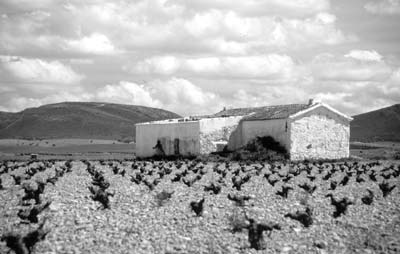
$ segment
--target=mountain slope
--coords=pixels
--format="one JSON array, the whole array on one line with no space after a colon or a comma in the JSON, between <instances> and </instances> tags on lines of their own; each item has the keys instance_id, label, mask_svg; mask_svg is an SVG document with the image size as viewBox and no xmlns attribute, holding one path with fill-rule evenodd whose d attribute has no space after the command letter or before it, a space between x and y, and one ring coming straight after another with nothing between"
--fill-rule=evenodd
<instances>
[{"instance_id":1,"label":"mountain slope","mask_svg":"<svg viewBox=\"0 0 400 254\"><path fill-rule=\"evenodd\" d=\"M400 103L395 105L366 113L354 116L353 117L354 119L351 123L351 141L371 142L382 141L400 141Z\"/></svg>"},{"instance_id":2,"label":"mountain slope","mask_svg":"<svg viewBox=\"0 0 400 254\"><path fill-rule=\"evenodd\" d=\"M0 138L35 138L39 139L60 138L114 139L121 139L123 138L134 139L135 135L135 131L134 124L136 123L180 117L179 115L165 110L140 106L91 102L62 102L64 103L51 104L29 109L16 113L0 112Z\"/></svg>"}]
</instances>

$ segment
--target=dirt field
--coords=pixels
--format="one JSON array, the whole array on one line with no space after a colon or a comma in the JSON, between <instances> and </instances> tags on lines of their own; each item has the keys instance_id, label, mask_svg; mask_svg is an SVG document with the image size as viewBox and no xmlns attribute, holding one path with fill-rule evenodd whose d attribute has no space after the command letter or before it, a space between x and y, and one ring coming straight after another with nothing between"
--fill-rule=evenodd
<instances>
[{"instance_id":1,"label":"dirt field","mask_svg":"<svg viewBox=\"0 0 400 254\"><path fill-rule=\"evenodd\" d=\"M0 196L0 235L5 236L12 231L20 242L20 247L25 250L31 246L33 253L400 253L400 176L400 161L384 161L344 162L313 164L254 163L191 161L79 161L67 162L63 161L17 162L8 161L0 166L2 185ZM23 214L30 210L38 200L42 205L51 202L38 216L38 222L29 220ZM44 236L33 244L24 244L30 233L41 226L36 236ZM383 182L394 188L383 198ZM9 249L4 238L0 245L0 253L6 253ZM372 203L366 204L367 189L373 192ZM350 202L343 214L336 212L344 208L339 203ZM40 200L29 199L29 193L35 192ZM190 203L199 201L204 198L203 208ZM286 198L282 187L290 187ZM47 182L42 189L38 186L38 182ZM18 175L23 177L19 184L16 179ZM330 192L333 196L333 201L327 196ZM295 220L296 215L304 220Z\"/></svg>"},{"instance_id":2,"label":"dirt field","mask_svg":"<svg viewBox=\"0 0 400 254\"><path fill-rule=\"evenodd\" d=\"M87 158L88 159L132 159L134 155L135 144L131 143L124 143L114 140L79 139L60 139L38 140L3 139L0 139L0 160L9 160L14 159L25 160L29 159L31 153L38 154L40 159L57 159L74 160Z\"/></svg>"},{"instance_id":3,"label":"dirt field","mask_svg":"<svg viewBox=\"0 0 400 254\"><path fill-rule=\"evenodd\" d=\"M351 156L366 159L376 160L377 159L393 159L400 160L400 142L377 142L371 143L353 142L350 146L351 152Z\"/></svg>"},{"instance_id":4,"label":"dirt field","mask_svg":"<svg viewBox=\"0 0 400 254\"><path fill-rule=\"evenodd\" d=\"M124 143L114 140L82 139L59 139L37 140L5 139L0 139L0 160L29 160L32 153L39 155L39 159L48 160L80 160L84 159L95 160L108 160L113 159L117 160L130 159L134 158L135 143ZM381 142L369 143L353 142L351 145L351 156L358 159L376 160L381 159L389 160L394 159L400 159L400 143L396 142Z\"/></svg>"}]
</instances>

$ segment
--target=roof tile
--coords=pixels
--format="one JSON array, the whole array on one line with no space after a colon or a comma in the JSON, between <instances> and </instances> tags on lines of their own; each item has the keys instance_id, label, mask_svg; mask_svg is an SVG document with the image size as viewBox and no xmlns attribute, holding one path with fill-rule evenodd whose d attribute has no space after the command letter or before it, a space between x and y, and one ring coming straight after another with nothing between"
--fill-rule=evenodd
<instances>
[{"instance_id":1,"label":"roof tile","mask_svg":"<svg viewBox=\"0 0 400 254\"><path fill-rule=\"evenodd\" d=\"M241 108L223 110L213 115L213 117L241 116L245 116L242 120L258 120L279 119L288 118L289 116L306 109L312 105L305 104L290 104L288 105L265 106L263 107Z\"/></svg>"}]
</instances>

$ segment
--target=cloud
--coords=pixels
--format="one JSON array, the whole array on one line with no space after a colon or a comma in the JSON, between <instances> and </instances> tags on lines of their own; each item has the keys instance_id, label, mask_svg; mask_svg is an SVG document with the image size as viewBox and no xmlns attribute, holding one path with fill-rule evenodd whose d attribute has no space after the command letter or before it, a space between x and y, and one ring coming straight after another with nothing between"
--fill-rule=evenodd
<instances>
[{"instance_id":1,"label":"cloud","mask_svg":"<svg viewBox=\"0 0 400 254\"><path fill-rule=\"evenodd\" d=\"M10 11L1 15L0 22L0 49L3 53L21 55L21 53L26 54L30 52L36 52L40 51L47 52L53 52L60 47L56 46L59 41L59 37L55 31L53 32L50 26L52 17L53 17L51 12L37 9L27 11L18 9L13 11L13 7L8 6L3 9ZM26 8L30 5L27 3Z\"/></svg>"},{"instance_id":2,"label":"cloud","mask_svg":"<svg viewBox=\"0 0 400 254\"><path fill-rule=\"evenodd\" d=\"M7 96L0 96L2 100L0 107L1 110L10 111L19 111L29 107L36 107L44 104L55 103L65 101L90 101L109 102L122 104L139 105L164 109L179 113L183 115L212 113L222 107L220 97L214 93L206 91L189 81L181 78L171 78L164 80L158 79L152 80L145 84L139 84L134 82L122 81L100 87L92 91L88 91L82 88L73 90L61 91L50 93L44 96L40 96L33 94L22 96L10 90Z\"/></svg>"},{"instance_id":3,"label":"cloud","mask_svg":"<svg viewBox=\"0 0 400 254\"><path fill-rule=\"evenodd\" d=\"M344 56L337 56L330 54L321 54L315 57L310 65L312 76L316 79L329 81L381 81L385 80L390 76L392 69L387 63L380 61L381 57L378 53L372 53L368 51L352 51Z\"/></svg>"},{"instance_id":4,"label":"cloud","mask_svg":"<svg viewBox=\"0 0 400 254\"><path fill-rule=\"evenodd\" d=\"M398 85L400 80L400 76L399 67L395 65L390 61L385 61L384 57L374 50L352 50L345 55L331 54L321 54L315 57L309 65L310 77L304 88L309 94L349 114L357 114L380 108L394 104L399 102L400 96L400 89Z\"/></svg>"},{"instance_id":5,"label":"cloud","mask_svg":"<svg viewBox=\"0 0 400 254\"><path fill-rule=\"evenodd\" d=\"M251 89L240 89L232 94L232 98L226 98L225 102L227 106L232 108L243 107L253 107L271 105L279 105L297 103L306 103L310 95L300 87L296 87L292 85L287 85L275 86L266 85L259 87L255 87Z\"/></svg>"},{"instance_id":6,"label":"cloud","mask_svg":"<svg viewBox=\"0 0 400 254\"><path fill-rule=\"evenodd\" d=\"M346 35L336 27L336 15L324 12L303 20L293 19L285 19L281 20L280 24L275 27L275 37L281 40L283 45L288 48L297 48L312 47L318 45L334 45L359 40L355 35Z\"/></svg>"},{"instance_id":7,"label":"cloud","mask_svg":"<svg viewBox=\"0 0 400 254\"><path fill-rule=\"evenodd\" d=\"M375 51L361 50L352 50L347 54L344 56L356 59L362 61L378 61L378 62L382 61L382 55L381 55Z\"/></svg>"},{"instance_id":8,"label":"cloud","mask_svg":"<svg viewBox=\"0 0 400 254\"><path fill-rule=\"evenodd\" d=\"M132 82L122 81L116 84L111 84L97 90L94 94L93 100L119 103L134 104L161 108L173 111L184 115L189 114L194 114L211 113L216 106L219 106L219 97L213 93L205 91L191 82L181 78L171 78L164 80L158 79L150 81L145 84L139 84Z\"/></svg>"},{"instance_id":9,"label":"cloud","mask_svg":"<svg viewBox=\"0 0 400 254\"><path fill-rule=\"evenodd\" d=\"M2 0L0 6L7 7L7 9L15 11L24 11L49 7L52 3L54 1L50 0L37 0L33 1L27 0Z\"/></svg>"},{"instance_id":10,"label":"cloud","mask_svg":"<svg viewBox=\"0 0 400 254\"><path fill-rule=\"evenodd\" d=\"M170 75L174 73L180 69L182 65L182 60L177 58L178 57L170 56L157 56L159 57L155 57L149 58L137 63L132 69L133 72L138 73L155 73L165 75ZM126 66L125 69L129 71L130 68Z\"/></svg>"},{"instance_id":11,"label":"cloud","mask_svg":"<svg viewBox=\"0 0 400 254\"><path fill-rule=\"evenodd\" d=\"M191 10L196 11L204 11L212 9L227 10L233 10L243 15L250 16L263 16L267 15L290 16L300 17L314 14L319 12L326 11L330 8L330 4L329 0L297 0L287 1L273 0L265 1L255 0L241 1L219 0L193 0L189 2L185 0L169 0L170 3L182 5Z\"/></svg>"},{"instance_id":12,"label":"cloud","mask_svg":"<svg viewBox=\"0 0 400 254\"><path fill-rule=\"evenodd\" d=\"M221 108L221 104L220 97L214 93L205 91L191 82L181 78L173 78L164 81L162 80L156 80L147 84L151 87L152 95L160 101L165 108L185 115L188 114L202 114L215 112L216 108Z\"/></svg>"},{"instance_id":13,"label":"cloud","mask_svg":"<svg viewBox=\"0 0 400 254\"><path fill-rule=\"evenodd\" d=\"M97 90L94 94L93 99L100 101L127 104L143 105L153 107L162 107L161 103L156 99L153 98L150 89L146 88L144 85L140 85L132 82L122 81L117 84L106 85L106 86Z\"/></svg>"},{"instance_id":14,"label":"cloud","mask_svg":"<svg viewBox=\"0 0 400 254\"><path fill-rule=\"evenodd\" d=\"M357 39L355 36L346 35L336 27L336 17L332 14L324 12L318 13L313 16L301 19L293 18L271 16L253 17L243 17L232 11L211 10L206 12L196 14L192 18L185 22L184 26L188 34L201 41L208 47L216 49L218 52L228 54L247 54L250 52L256 52L262 49L281 48L287 48L294 49L312 47L323 44L332 45L339 44L348 41L353 41Z\"/></svg>"},{"instance_id":15,"label":"cloud","mask_svg":"<svg viewBox=\"0 0 400 254\"><path fill-rule=\"evenodd\" d=\"M158 56L146 59L135 64L130 70L135 73L158 74L164 75L179 74L185 74L193 76L200 76L210 78L221 78L230 79L237 78L244 79L248 78L253 79L261 79L278 80L289 79L295 73L294 69L295 65L292 59L288 55L268 54L270 55L238 57L210 57L188 58L180 58L172 56Z\"/></svg>"},{"instance_id":16,"label":"cloud","mask_svg":"<svg viewBox=\"0 0 400 254\"><path fill-rule=\"evenodd\" d=\"M70 67L58 61L47 61L35 58L31 59L27 58L12 56L0 56L0 60L3 67L17 78L23 80L31 82L42 83L61 83L66 84L77 83L81 81L84 77L83 75L77 73Z\"/></svg>"},{"instance_id":17,"label":"cloud","mask_svg":"<svg viewBox=\"0 0 400 254\"><path fill-rule=\"evenodd\" d=\"M395 15L400 14L400 1L398 0L376 0L368 2L364 6L364 8L369 12L373 14L391 15Z\"/></svg>"},{"instance_id":18,"label":"cloud","mask_svg":"<svg viewBox=\"0 0 400 254\"><path fill-rule=\"evenodd\" d=\"M82 37L82 38L75 40L70 40L66 41L66 49L67 49L84 53L93 54L110 54L118 52L108 37L103 34L97 33L90 34L92 35Z\"/></svg>"},{"instance_id":19,"label":"cloud","mask_svg":"<svg viewBox=\"0 0 400 254\"><path fill-rule=\"evenodd\" d=\"M69 60L70 63L80 65L89 65L94 64L94 60L93 59L85 58L73 58Z\"/></svg>"},{"instance_id":20,"label":"cloud","mask_svg":"<svg viewBox=\"0 0 400 254\"><path fill-rule=\"evenodd\" d=\"M9 54L19 55L23 53L58 54L64 56L83 54L108 55L118 52L140 50L141 53L168 52L183 52L187 54L208 53L227 55L241 55L271 52L275 50L311 48L320 45L334 45L353 40L355 37L344 33L337 26L336 17L330 13L330 4L328 0L297 0L288 2L251 0L247 1L189 1L159 0L137 1L93 1L85 2L72 0L67 3L49 2L47 7L25 12L7 15L0 21L0 49ZM13 4L8 0L3 8L13 10Z\"/></svg>"},{"instance_id":21,"label":"cloud","mask_svg":"<svg viewBox=\"0 0 400 254\"><path fill-rule=\"evenodd\" d=\"M353 4L347 3L342 5L328 0L294 0L290 1L272 0L265 1L259 0L234 1L228 0L148 0L126 1L95 0L89 1L72 0L64 1L36 0L0 0L0 51L2 55L15 55L20 57L2 57L0 64L0 108L21 109L26 106L68 100L96 100L162 107L185 115L218 111L222 105L245 106L305 102L311 97L320 96L339 109L350 112L361 112L368 108L399 101L399 69L395 46L397 37L387 29L378 30L396 19L368 20L368 27L363 13L353 12ZM365 8L375 13L397 13L398 1L381 0L369 1ZM360 32L359 38L350 31L343 29L353 29ZM378 31L376 38L368 37Z\"/></svg>"}]
</instances>

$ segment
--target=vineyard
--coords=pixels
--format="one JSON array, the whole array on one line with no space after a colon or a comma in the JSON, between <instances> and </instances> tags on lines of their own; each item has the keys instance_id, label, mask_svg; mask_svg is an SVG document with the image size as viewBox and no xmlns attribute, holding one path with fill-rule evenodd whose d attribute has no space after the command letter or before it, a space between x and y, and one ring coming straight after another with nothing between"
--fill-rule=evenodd
<instances>
[{"instance_id":1,"label":"vineyard","mask_svg":"<svg viewBox=\"0 0 400 254\"><path fill-rule=\"evenodd\" d=\"M217 253L400 253L400 161L301 162L297 163L285 162L209 161L197 159L164 161L148 160L133 160L61 161L55 160L33 161L0 161L0 253Z\"/></svg>"}]
</instances>

